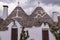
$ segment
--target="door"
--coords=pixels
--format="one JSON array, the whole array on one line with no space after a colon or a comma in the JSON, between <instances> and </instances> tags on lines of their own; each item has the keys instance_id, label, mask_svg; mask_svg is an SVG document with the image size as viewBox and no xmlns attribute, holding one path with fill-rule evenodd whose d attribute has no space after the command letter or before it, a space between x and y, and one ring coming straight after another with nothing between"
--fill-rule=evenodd
<instances>
[{"instance_id":1,"label":"door","mask_svg":"<svg viewBox=\"0 0 60 40\"><path fill-rule=\"evenodd\" d=\"M42 30L42 40L49 40L49 35L48 30Z\"/></svg>"},{"instance_id":2,"label":"door","mask_svg":"<svg viewBox=\"0 0 60 40\"><path fill-rule=\"evenodd\" d=\"M18 28L12 28L11 35L11 40L18 40Z\"/></svg>"}]
</instances>

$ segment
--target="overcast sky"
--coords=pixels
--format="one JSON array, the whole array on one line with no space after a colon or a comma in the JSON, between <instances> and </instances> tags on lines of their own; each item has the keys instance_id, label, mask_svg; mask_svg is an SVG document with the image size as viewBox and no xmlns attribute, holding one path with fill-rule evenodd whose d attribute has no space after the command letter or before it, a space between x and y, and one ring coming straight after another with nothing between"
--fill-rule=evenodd
<instances>
[{"instance_id":1,"label":"overcast sky","mask_svg":"<svg viewBox=\"0 0 60 40\"><path fill-rule=\"evenodd\" d=\"M18 5L18 1L21 3L19 4L24 10L28 15L30 15L38 5L38 1L41 3L39 5L49 14L53 11L58 11L59 13L60 7L60 0L0 0L0 17L2 15L3 11L3 5L8 5L9 7L9 15L11 13L14 8ZM13 6L14 6L14 7L13 8ZM29 11L28 12L28 10L29 10Z\"/></svg>"}]
</instances>

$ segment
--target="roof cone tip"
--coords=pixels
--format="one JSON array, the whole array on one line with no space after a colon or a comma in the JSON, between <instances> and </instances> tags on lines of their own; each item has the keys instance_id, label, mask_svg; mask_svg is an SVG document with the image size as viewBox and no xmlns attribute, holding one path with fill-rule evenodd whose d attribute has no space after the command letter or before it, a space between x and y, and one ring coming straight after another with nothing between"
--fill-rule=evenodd
<instances>
[{"instance_id":1,"label":"roof cone tip","mask_svg":"<svg viewBox=\"0 0 60 40\"><path fill-rule=\"evenodd\" d=\"M19 0L18 2L18 7L19 5Z\"/></svg>"},{"instance_id":2,"label":"roof cone tip","mask_svg":"<svg viewBox=\"0 0 60 40\"><path fill-rule=\"evenodd\" d=\"M40 2L38 0L38 6L40 6Z\"/></svg>"}]
</instances>

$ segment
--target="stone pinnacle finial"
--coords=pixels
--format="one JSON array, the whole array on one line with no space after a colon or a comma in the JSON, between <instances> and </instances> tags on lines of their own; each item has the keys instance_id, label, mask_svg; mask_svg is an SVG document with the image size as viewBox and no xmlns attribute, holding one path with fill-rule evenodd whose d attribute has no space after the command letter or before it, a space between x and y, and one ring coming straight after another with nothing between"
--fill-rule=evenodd
<instances>
[{"instance_id":1,"label":"stone pinnacle finial","mask_svg":"<svg viewBox=\"0 0 60 40\"><path fill-rule=\"evenodd\" d=\"M40 3L38 0L38 5L39 7Z\"/></svg>"},{"instance_id":2,"label":"stone pinnacle finial","mask_svg":"<svg viewBox=\"0 0 60 40\"><path fill-rule=\"evenodd\" d=\"M19 2L18 0L18 4L19 6Z\"/></svg>"},{"instance_id":3,"label":"stone pinnacle finial","mask_svg":"<svg viewBox=\"0 0 60 40\"><path fill-rule=\"evenodd\" d=\"M19 0L18 2L18 7L19 5Z\"/></svg>"}]
</instances>

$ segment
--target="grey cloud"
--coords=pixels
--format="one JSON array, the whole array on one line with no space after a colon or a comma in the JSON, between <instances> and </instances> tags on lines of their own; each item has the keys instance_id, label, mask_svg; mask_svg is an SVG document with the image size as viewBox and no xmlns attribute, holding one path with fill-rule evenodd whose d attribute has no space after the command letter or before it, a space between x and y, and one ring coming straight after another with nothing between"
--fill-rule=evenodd
<instances>
[{"instance_id":1,"label":"grey cloud","mask_svg":"<svg viewBox=\"0 0 60 40\"><path fill-rule=\"evenodd\" d=\"M27 4L26 7L33 7L37 5L35 3L37 2L38 4L38 1L47 5L51 4L54 5L60 5L60 0L29 0L25 3Z\"/></svg>"},{"instance_id":2,"label":"grey cloud","mask_svg":"<svg viewBox=\"0 0 60 40\"><path fill-rule=\"evenodd\" d=\"M26 2L26 6L25 4L24 8L35 7L36 0L29 0Z\"/></svg>"},{"instance_id":3,"label":"grey cloud","mask_svg":"<svg viewBox=\"0 0 60 40\"><path fill-rule=\"evenodd\" d=\"M60 0L29 0L25 3L27 5L24 6L24 10L25 9L32 7L34 10L34 7L36 7L38 3L38 1L45 4L46 5L52 4L53 5L60 5Z\"/></svg>"},{"instance_id":4,"label":"grey cloud","mask_svg":"<svg viewBox=\"0 0 60 40\"><path fill-rule=\"evenodd\" d=\"M41 0L42 3L49 4L56 5L60 5L60 0Z\"/></svg>"},{"instance_id":5,"label":"grey cloud","mask_svg":"<svg viewBox=\"0 0 60 40\"><path fill-rule=\"evenodd\" d=\"M27 0L26 4L29 6L34 6L34 3L39 1L45 4L49 4L56 5L60 5L60 0ZM12 2L16 2L16 0L0 0L2 2L11 3Z\"/></svg>"},{"instance_id":6,"label":"grey cloud","mask_svg":"<svg viewBox=\"0 0 60 40\"><path fill-rule=\"evenodd\" d=\"M2 2L8 3L15 2L17 0L0 0Z\"/></svg>"}]
</instances>

